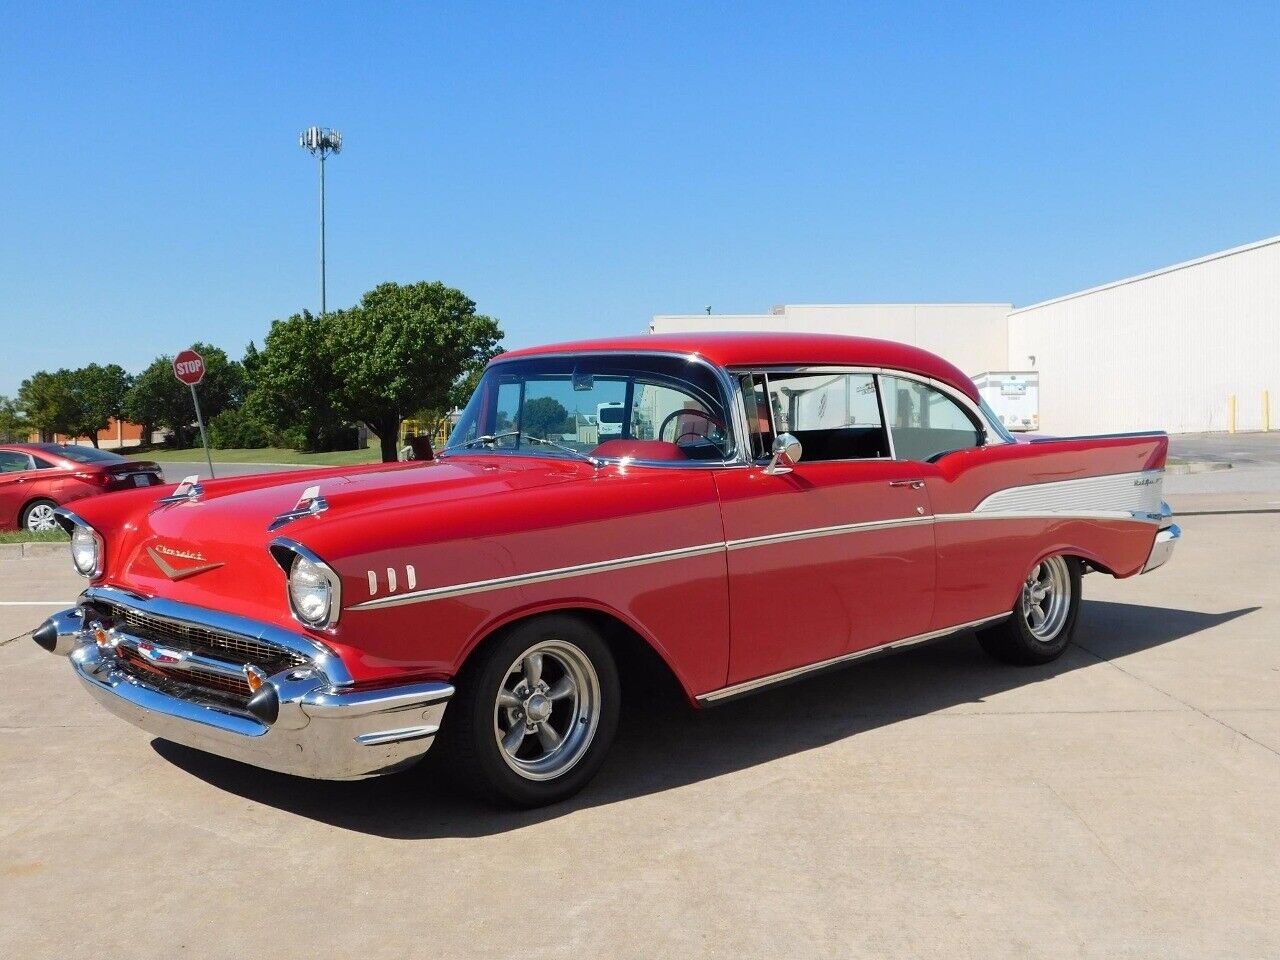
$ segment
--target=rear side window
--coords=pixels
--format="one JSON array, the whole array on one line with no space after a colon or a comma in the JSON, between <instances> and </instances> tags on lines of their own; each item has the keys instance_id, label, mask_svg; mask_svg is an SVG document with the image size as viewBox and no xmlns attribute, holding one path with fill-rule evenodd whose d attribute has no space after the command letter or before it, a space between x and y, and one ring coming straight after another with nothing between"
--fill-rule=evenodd
<instances>
[{"instance_id":1,"label":"rear side window","mask_svg":"<svg viewBox=\"0 0 1280 960\"><path fill-rule=\"evenodd\" d=\"M31 458L27 454L14 451L0 451L0 473L11 473L32 470Z\"/></svg>"},{"instance_id":2,"label":"rear side window","mask_svg":"<svg viewBox=\"0 0 1280 960\"><path fill-rule=\"evenodd\" d=\"M983 434L971 418L956 401L943 392L921 382L893 376L881 376L881 388L886 419L892 433L895 455L898 459L928 462L948 452L980 446Z\"/></svg>"},{"instance_id":3,"label":"rear side window","mask_svg":"<svg viewBox=\"0 0 1280 960\"><path fill-rule=\"evenodd\" d=\"M883 458L889 457L889 445L877 400L875 380L871 373L835 373L813 374L768 374L768 399L774 432L793 434L802 444L804 462Z\"/></svg>"}]
</instances>

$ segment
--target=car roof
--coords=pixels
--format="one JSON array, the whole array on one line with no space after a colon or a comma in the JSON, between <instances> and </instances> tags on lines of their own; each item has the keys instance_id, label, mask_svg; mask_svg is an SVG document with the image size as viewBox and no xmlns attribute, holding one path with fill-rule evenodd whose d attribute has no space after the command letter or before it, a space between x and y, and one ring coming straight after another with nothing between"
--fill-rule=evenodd
<instances>
[{"instance_id":1,"label":"car roof","mask_svg":"<svg viewBox=\"0 0 1280 960\"><path fill-rule=\"evenodd\" d=\"M707 332L699 333L658 334L576 341L518 349L500 355L493 362L550 354L598 352L651 352L696 354L717 365L727 367L795 365L869 366L898 369L940 381L962 392L977 404L979 395L973 382L956 366L932 353L907 344L872 338L827 334L751 332Z\"/></svg>"}]
</instances>

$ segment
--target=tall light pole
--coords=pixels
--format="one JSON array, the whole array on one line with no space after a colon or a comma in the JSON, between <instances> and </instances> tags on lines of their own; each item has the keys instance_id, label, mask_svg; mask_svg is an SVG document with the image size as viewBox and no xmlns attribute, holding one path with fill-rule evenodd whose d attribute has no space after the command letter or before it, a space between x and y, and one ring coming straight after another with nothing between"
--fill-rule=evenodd
<instances>
[{"instance_id":1,"label":"tall light pole","mask_svg":"<svg viewBox=\"0 0 1280 960\"><path fill-rule=\"evenodd\" d=\"M326 289L325 213L325 161L328 155L340 153L342 145L342 134L334 129L323 129L317 126L311 126L300 135L299 144L314 156L319 157L320 179L320 255L321 277L321 316L327 312Z\"/></svg>"}]
</instances>

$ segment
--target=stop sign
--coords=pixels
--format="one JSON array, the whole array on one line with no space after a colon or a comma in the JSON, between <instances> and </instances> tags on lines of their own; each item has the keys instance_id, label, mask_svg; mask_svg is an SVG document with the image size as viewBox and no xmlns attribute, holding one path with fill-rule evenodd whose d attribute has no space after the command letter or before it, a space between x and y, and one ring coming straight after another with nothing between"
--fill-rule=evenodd
<instances>
[{"instance_id":1,"label":"stop sign","mask_svg":"<svg viewBox=\"0 0 1280 960\"><path fill-rule=\"evenodd\" d=\"M181 382L190 386L194 386L200 383L205 373L205 366L202 356L193 350L187 349L178 353L173 362L173 368L175 376Z\"/></svg>"}]
</instances>

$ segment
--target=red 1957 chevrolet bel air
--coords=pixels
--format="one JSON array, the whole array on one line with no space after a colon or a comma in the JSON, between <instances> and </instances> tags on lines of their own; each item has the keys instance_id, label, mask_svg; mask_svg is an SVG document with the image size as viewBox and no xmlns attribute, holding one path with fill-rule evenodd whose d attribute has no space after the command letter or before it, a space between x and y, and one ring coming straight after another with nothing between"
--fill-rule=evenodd
<instances>
[{"instance_id":1,"label":"red 1957 chevrolet bel air","mask_svg":"<svg viewBox=\"0 0 1280 960\"><path fill-rule=\"evenodd\" d=\"M1009 663L1041 664L1060 656L1076 628L1084 571L1130 577L1163 564L1180 535L1160 494L1168 441L1164 433L1015 441L983 407L972 383L956 367L920 349L882 341L819 335L704 334L605 340L514 351L492 361L444 450L433 460L253 476L122 492L61 510L76 569L91 582L76 605L38 628L35 641L70 660L85 689L109 710L156 736L270 769L316 778L353 779L399 770L422 758L438 736L462 776L486 793L525 806L557 801L579 790L598 771L613 738L629 654L648 647L697 706L708 705L878 652L973 628L988 652Z\"/></svg>"}]
</instances>

